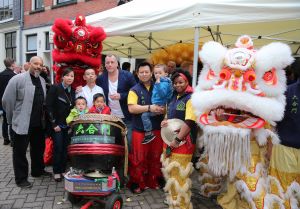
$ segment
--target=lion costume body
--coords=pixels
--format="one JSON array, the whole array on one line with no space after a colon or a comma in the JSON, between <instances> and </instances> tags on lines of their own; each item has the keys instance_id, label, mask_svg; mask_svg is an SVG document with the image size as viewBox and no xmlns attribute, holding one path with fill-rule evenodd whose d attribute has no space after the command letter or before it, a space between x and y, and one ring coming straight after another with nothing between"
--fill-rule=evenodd
<instances>
[{"instance_id":1,"label":"lion costume body","mask_svg":"<svg viewBox=\"0 0 300 209\"><path fill-rule=\"evenodd\" d=\"M56 82L60 82L63 69L67 67L73 67L75 75L75 79L72 85L73 87L82 86L86 85L84 79L83 81L83 76L85 69L91 68L95 69L97 75L98 74L101 63L102 41L107 37L102 27L94 27L86 24L85 17L79 16L75 19L74 23L70 20L60 19L56 19L52 28L55 34L53 38L55 47L52 52L53 60L55 63L53 68L56 73Z\"/></svg>"},{"instance_id":2,"label":"lion costume body","mask_svg":"<svg viewBox=\"0 0 300 209\"><path fill-rule=\"evenodd\" d=\"M234 48L228 49L216 42L209 42L204 45L200 53L200 57L204 66L199 78L199 82L191 99L198 118L198 122L203 129L203 135L200 140L204 147L205 152L198 164L201 173L200 178L202 185L201 192L205 195L218 194L218 203L225 209L249 208L253 209L290 208L298 208L300 186L297 182L279 182L276 176L268 175L268 161L266 157L268 144L278 144L280 141L274 129L275 123L283 118L285 103L286 77L283 69L293 62L290 48L282 43L272 43L258 50L254 49L252 39L248 36L242 36L237 41Z\"/></svg>"}]
</instances>

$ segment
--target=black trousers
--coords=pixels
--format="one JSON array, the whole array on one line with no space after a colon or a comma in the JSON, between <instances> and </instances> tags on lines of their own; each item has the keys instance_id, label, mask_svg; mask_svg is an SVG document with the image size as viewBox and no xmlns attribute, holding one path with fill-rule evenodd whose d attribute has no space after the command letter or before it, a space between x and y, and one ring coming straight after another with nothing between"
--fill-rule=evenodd
<instances>
[{"instance_id":1,"label":"black trousers","mask_svg":"<svg viewBox=\"0 0 300 209\"><path fill-rule=\"evenodd\" d=\"M3 111L3 115L2 128L2 135L5 141L8 140L9 140L8 129L8 125L5 111Z\"/></svg>"},{"instance_id":2,"label":"black trousers","mask_svg":"<svg viewBox=\"0 0 300 209\"><path fill-rule=\"evenodd\" d=\"M43 156L45 148L45 142L44 131L42 127L35 127L31 128L30 127L27 135L20 135L14 132L13 160L13 164L15 176L15 180L16 184L18 184L28 179L28 162L26 157L26 153L29 143L30 145L31 169L31 176L37 176L41 175L44 170L45 166L44 165Z\"/></svg>"}]
</instances>

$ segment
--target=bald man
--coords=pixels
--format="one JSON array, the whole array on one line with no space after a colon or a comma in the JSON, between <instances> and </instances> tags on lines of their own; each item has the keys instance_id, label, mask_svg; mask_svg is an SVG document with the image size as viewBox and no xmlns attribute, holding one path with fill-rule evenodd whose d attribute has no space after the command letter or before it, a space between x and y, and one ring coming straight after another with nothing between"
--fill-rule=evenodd
<instances>
[{"instance_id":1,"label":"bald man","mask_svg":"<svg viewBox=\"0 0 300 209\"><path fill-rule=\"evenodd\" d=\"M12 125L13 135L14 135L13 154L13 163L16 185L23 188L28 188L32 187L32 183L28 182L28 162L26 156L26 151L30 142L31 170L32 177L50 176L51 174L45 171L44 168L43 155L45 147L43 124L43 106L46 94L46 89L45 80L40 75L43 65L43 61L41 57L36 56L31 58L29 65L29 69L27 72L16 75L10 80L5 90L3 97L2 104L7 116L7 122Z\"/></svg>"},{"instance_id":2,"label":"bald man","mask_svg":"<svg viewBox=\"0 0 300 209\"><path fill-rule=\"evenodd\" d=\"M167 66L168 70L168 74L170 77L175 70L176 68L176 63L175 62L170 60L169 62L168 60Z\"/></svg>"}]
</instances>

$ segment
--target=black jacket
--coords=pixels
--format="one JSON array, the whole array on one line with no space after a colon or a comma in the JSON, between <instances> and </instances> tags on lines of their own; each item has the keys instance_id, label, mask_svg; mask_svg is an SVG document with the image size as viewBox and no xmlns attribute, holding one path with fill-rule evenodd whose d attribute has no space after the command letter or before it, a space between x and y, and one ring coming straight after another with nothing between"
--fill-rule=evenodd
<instances>
[{"instance_id":1,"label":"black jacket","mask_svg":"<svg viewBox=\"0 0 300 209\"><path fill-rule=\"evenodd\" d=\"M75 92L72 88L70 93L66 93L64 88L61 83L51 86L47 94L46 101L46 110L48 118L52 126L52 128L56 127L58 125L62 126L66 126L66 119L74 105L75 97Z\"/></svg>"},{"instance_id":2,"label":"black jacket","mask_svg":"<svg viewBox=\"0 0 300 209\"><path fill-rule=\"evenodd\" d=\"M5 89L8 84L9 80L15 75L16 75L13 71L13 70L6 68L5 70L0 73L0 109L2 109L2 99Z\"/></svg>"}]
</instances>

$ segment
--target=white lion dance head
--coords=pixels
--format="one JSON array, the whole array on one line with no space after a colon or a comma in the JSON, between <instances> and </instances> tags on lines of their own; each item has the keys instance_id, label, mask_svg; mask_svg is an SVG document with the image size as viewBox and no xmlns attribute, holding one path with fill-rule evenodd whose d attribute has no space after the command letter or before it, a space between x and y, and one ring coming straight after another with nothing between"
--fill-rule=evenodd
<instances>
[{"instance_id":1,"label":"white lion dance head","mask_svg":"<svg viewBox=\"0 0 300 209\"><path fill-rule=\"evenodd\" d=\"M272 139L273 144L279 141L276 134L271 130L270 125L275 125L275 121L280 121L283 117L285 105L286 76L283 69L293 62L290 49L286 44L280 43L272 43L263 47L259 50L254 50L253 43L250 37L245 35L239 38L236 43L234 48L228 49L216 42L209 42L204 44L200 53L200 58L203 63L203 69L199 77L198 85L192 97L192 102L198 117L197 121L203 129L204 144L209 158L208 167L216 176L223 176L228 175L232 178L238 172L243 170L249 165L250 157L250 139L256 139L260 146L266 144L268 138ZM216 110L221 111L223 114L216 114Z\"/></svg>"}]
</instances>

